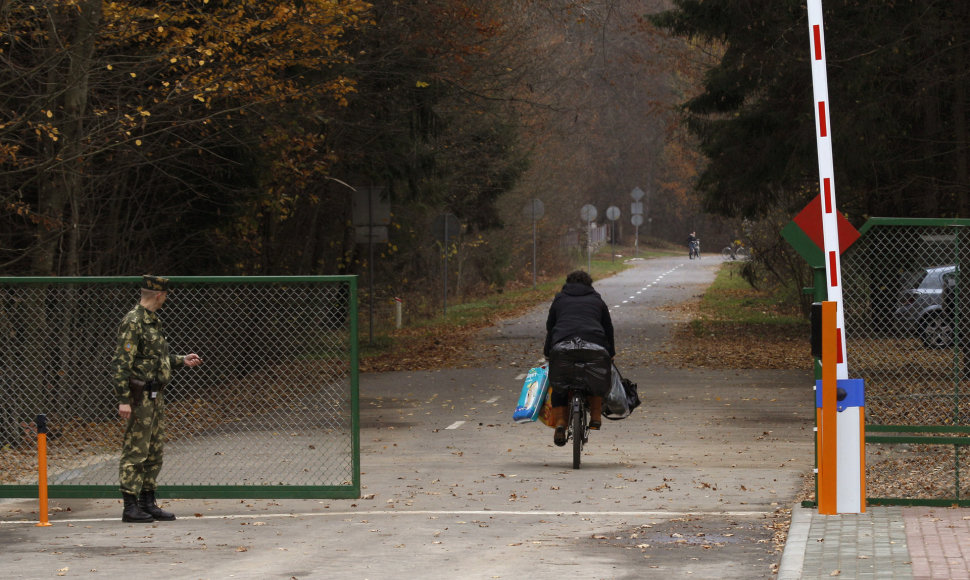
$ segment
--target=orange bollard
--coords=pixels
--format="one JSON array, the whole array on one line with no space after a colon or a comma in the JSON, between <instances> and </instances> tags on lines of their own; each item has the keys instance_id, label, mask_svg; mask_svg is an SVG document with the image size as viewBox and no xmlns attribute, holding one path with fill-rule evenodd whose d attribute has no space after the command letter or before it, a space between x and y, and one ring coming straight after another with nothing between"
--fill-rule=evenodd
<instances>
[{"instance_id":1,"label":"orange bollard","mask_svg":"<svg viewBox=\"0 0 970 580\"><path fill-rule=\"evenodd\" d=\"M38 463L39 485L39 523L35 525L39 527L47 526L51 526L48 520L48 500L47 477L47 428L45 415L38 415L36 421L38 433Z\"/></svg>"}]
</instances>

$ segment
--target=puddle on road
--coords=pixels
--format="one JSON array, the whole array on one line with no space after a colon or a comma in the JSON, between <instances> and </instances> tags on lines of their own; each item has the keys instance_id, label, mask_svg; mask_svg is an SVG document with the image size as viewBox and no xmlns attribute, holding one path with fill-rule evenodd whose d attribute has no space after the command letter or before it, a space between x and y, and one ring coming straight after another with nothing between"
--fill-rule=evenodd
<instances>
[{"instance_id":1,"label":"puddle on road","mask_svg":"<svg viewBox=\"0 0 970 580\"><path fill-rule=\"evenodd\" d=\"M702 547L708 549L733 545L764 544L770 537L762 519L758 518L739 520L707 517L703 518L679 518L642 525L608 534L597 534L593 539L606 540L615 545L627 547L650 548Z\"/></svg>"},{"instance_id":2,"label":"puddle on road","mask_svg":"<svg viewBox=\"0 0 970 580\"><path fill-rule=\"evenodd\" d=\"M724 535L715 534L711 535L702 533L695 535L676 533L671 534L659 533L652 533L654 534L639 535L637 544L676 544L699 545L723 545L729 543L736 543L742 540L732 534Z\"/></svg>"}]
</instances>

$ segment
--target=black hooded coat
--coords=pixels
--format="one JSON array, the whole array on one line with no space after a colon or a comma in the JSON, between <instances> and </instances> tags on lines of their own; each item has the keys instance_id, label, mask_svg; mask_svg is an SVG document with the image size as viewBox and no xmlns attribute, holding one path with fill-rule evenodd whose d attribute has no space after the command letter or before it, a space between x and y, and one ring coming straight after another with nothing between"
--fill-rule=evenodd
<instances>
[{"instance_id":1,"label":"black hooded coat","mask_svg":"<svg viewBox=\"0 0 970 580\"><path fill-rule=\"evenodd\" d=\"M555 297L550 307L546 325L547 332L544 347L544 355L548 358L554 345L564 340L576 337L606 348L611 357L615 356L614 330L608 307L593 287L579 283L567 283Z\"/></svg>"}]
</instances>

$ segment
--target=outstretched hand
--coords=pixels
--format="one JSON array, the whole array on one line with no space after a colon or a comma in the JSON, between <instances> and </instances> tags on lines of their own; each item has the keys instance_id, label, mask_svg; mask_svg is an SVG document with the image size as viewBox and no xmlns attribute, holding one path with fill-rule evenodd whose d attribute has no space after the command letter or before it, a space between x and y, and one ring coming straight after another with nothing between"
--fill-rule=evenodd
<instances>
[{"instance_id":1,"label":"outstretched hand","mask_svg":"<svg viewBox=\"0 0 970 580\"><path fill-rule=\"evenodd\" d=\"M201 365L203 361L200 356L194 353L190 353L192 354L187 354L184 358L184 364L189 367L193 367Z\"/></svg>"}]
</instances>

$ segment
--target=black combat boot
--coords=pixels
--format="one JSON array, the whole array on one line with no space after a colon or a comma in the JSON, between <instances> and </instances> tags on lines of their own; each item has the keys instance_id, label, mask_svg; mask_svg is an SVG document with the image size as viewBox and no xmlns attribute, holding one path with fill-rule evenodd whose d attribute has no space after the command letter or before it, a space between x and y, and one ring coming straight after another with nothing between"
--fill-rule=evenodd
<instances>
[{"instance_id":1,"label":"black combat boot","mask_svg":"<svg viewBox=\"0 0 970 580\"><path fill-rule=\"evenodd\" d=\"M142 511L147 513L151 517L159 521L172 521L176 519L175 515L158 507L155 496L154 490L147 491L143 490L138 498L138 506Z\"/></svg>"},{"instance_id":2,"label":"black combat boot","mask_svg":"<svg viewBox=\"0 0 970 580\"><path fill-rule=\"evenodd\" d=\"M140 508L136 496L132 494L123 493L124 509L122 518L123 522L142 523L149 523L154 521L153 517Z\"/></svg>"}]
</instances>

